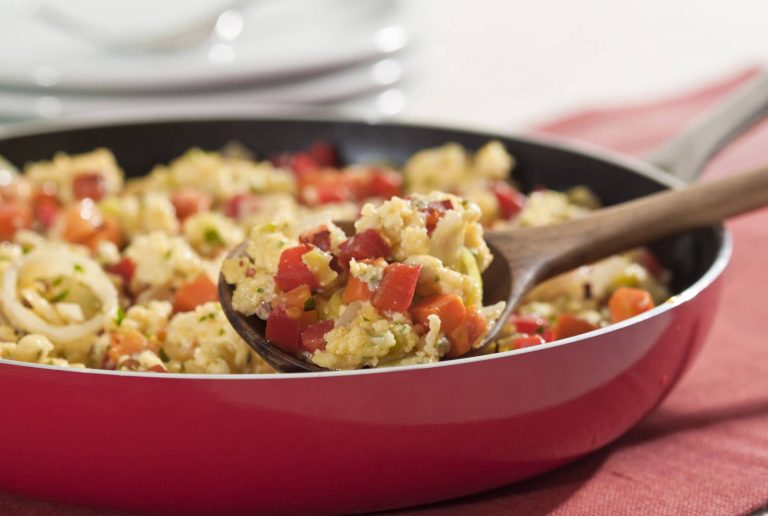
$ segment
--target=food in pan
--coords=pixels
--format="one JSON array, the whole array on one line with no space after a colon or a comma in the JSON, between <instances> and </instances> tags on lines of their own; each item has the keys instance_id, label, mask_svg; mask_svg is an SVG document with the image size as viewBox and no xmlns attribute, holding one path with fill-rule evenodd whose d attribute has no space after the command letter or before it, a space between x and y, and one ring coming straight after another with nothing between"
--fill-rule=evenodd
<instances>
[{"instance_id":1,"label":"food in pan","mask_svg":"<svg viewBox=\"0 0 768 516\"><path fill-rule=\"evenodd\" d=\"M548 224L581 216L600 204L584 186L560 193L542 188L523 196L510 182L514 161L499 142L490 142L473 153L455 144L420 151L398 170L390 163L340 165L331 145L317 144L304 151L255 159L236 145L214 152L193 149L166 165L158 165L144 177L126 179L114 156L105 149L26 164L22 173L0 161L0 358L74 367L181 373L258 373L272 370L240 338L227 321L217 300L216 283L220 269L235 286L235 307L266 319L268 335L279 345L310 356L319 365L335 369L426 363L461 354L477 342L501 312L501 305L482 306L482 273L491 259L482 237L483 228ZM502 351L536 345L588 331L639 314L667 298L667 274L648 250L635 250L582 268L539 285L510 320L494 349ZM245 262L225 261L226 252L248 236L250 242ZM356 234L347 237L332 220L356 220Z\"/></svg>"}]
</instances>

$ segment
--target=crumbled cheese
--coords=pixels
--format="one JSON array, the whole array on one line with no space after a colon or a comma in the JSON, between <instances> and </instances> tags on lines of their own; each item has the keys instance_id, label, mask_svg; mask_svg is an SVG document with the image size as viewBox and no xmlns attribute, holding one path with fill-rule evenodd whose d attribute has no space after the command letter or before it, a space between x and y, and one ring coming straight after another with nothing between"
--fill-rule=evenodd
<instances>
[{"instance_id":1,"label":"crumbled cheese","mask_svg":"<svg viewBox=\"0 0 768 516\"><path fill-rule=\"evenodd\" d=\"M148 287L178 286L195 278L205 271L204 262L183 238L179 236L170 236L158 231L137 236L125 250L125 255L132 260L136 267L130 286L132 292L138 292Z\"/></svg>"},{"instance_id":2,"label":"crumbled cheese","mask_svg":"<svg viewBox=\"0 0 768 516\"><path fill-rule=\"evenodd\" d=\"M211 256L222 250L233 247L244 239L244 233L232 220L217 212L202 212L193 215L185 220L183 231L185 238L196 251L205 256Z\"/></svg>"},{"instance_id":3,"label":"crumbled cheese","mask_svg":"<svg viewBox=\"0 0 768 516\"><path fill-rule=\"evenodd\" d=\"M25 176L38 185L48 188L54 184L58 198L64 203L69 203L75 200L73 189L73 182L78 175L98 173L102 176L106 193L111 194L118 193L122 189L124 173L117 163L112 153L103 147L87 153L76 155L68 155L64 153L56 153L51 161L41 161L29 164L25 168Z\"/></svg>"},{"instance_id":4,"label":"crumbled cheese","mask_svg":"<svg viewBox=\"0 0 768 516\"><path fill-rule=\"evenodd\" d=\"M193 311L177 314L171 320L167 328L166 338L162 348L169 360L166 365L169 371L192 373L229 373L266 372L272 369L256 356L227 321L220 304L216 302L210 302L199 306Z\"/></svg>"}]
</instances>

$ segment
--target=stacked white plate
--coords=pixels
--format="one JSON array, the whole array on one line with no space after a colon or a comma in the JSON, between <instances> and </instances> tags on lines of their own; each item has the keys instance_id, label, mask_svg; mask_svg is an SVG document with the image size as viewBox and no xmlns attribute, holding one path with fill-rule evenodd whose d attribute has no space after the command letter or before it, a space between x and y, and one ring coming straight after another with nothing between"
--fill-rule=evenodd
<instances>
[{"instance_id":1,"label":"stacked white plate","mask_svg":"<svg viewBox=\"0 0 768 516\"><path fill-rule=\"evenodd\" d=\"M411 36L400 5L393 0L119 0L107 2L80 0L0 1L0 20L4 20L0 43L0 120L56 118L74 114L193 105L333 105L382 93L390 111L397 109L399 94L396 88L404 76L403 53Z\"/></svg>"}]
</instances>

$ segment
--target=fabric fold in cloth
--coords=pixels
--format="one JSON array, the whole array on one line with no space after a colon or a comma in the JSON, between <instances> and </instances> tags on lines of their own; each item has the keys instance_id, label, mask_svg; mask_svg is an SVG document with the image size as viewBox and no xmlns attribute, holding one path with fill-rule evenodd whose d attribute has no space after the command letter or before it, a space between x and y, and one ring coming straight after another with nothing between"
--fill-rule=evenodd
<instances>
[{"instance_id":1,"label":"fabric fold in cloth","mask_svg":"<svg viewBox=\"0 0 768 516\"><path fill-rule=\"evenodd\" d=\"M768 310L765 298L768 285L768 215L765 211L737 218L727 226L733 231L735 250L727 275L720 309L704 349L688 373L659 408L613 444L577 462L531 480L472 497L401 511L430 514L581 514L600 515L637 514L743 514L768 505L768 341L760 330ZM578 139L640 156L681 130L686 124L740 84L754 76L757 70L748 70L701 90L656 102L627 107L592 110L543 124L536 131ZM704 175L703 180L768 164L768 121L755 128L713 160ZM76 516L103 514L93 510L72 508L0 494L0 514L38 515L53 514Z\"/></svg>"}]
</instances>

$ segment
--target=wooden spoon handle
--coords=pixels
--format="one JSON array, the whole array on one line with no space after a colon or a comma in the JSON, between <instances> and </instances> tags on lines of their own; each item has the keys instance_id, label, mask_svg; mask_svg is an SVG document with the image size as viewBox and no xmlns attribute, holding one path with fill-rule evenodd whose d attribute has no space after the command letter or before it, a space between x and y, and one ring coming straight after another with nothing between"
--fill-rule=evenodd
<instances>
[{"instance_id":1,"label":"wooden spoon handle","mask_svg":"<svg viewBox=\"0 0 768 516\"><path fill-rule=\"evenodd\" d=\"M513 269L524 270L533 268L538 281L593 261L684 231L713 224L729 217L768 205L768 167L755 171L659 193L599 210L586 217L560 224L516 231L516 237L506 239L502 250L511 262Z\"/></svg>"}]
</instances>

